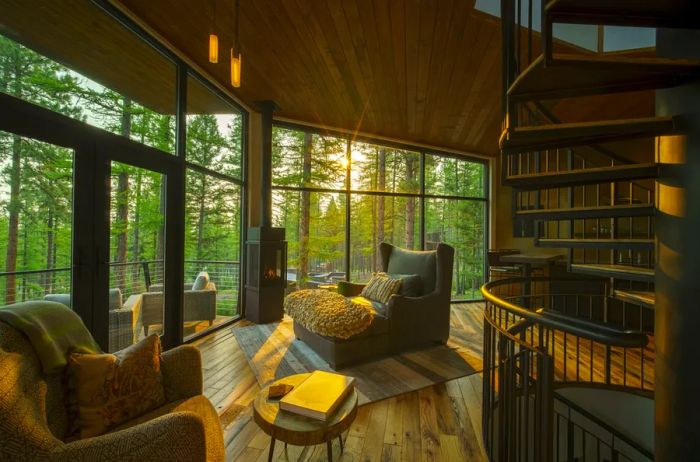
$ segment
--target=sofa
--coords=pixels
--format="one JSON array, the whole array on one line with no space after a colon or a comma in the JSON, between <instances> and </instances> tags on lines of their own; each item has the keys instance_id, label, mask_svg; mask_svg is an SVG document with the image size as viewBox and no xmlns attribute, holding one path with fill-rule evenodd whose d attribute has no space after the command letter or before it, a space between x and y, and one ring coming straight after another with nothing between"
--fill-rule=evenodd
<instances>
[{"instance_id":1,"label":"sofa","mask_svg":"<svg viewBox=\"0 0 700 462\"><path fill-rule=\"evenodd\" d=\"M184 322L195 321L208 321L211 327L216 317L216 285L212 282L207 282L206 286L201 290L193 290L193 284L186 283L183 288L184 292L183 309ZM164 308L163 297L163 284L154 284L149 287L149 291L141 294L142 325L144 333L147 337L150 324L163 324L163 312Z\"/></svg>"},{"instance_id":2,"label":"sofa","mask_svg":"<svg viewBox=\"0 0 700 462\"><path fill-rule=\"evenodd\" d=\"M376 313L370 327L358 335L345 339L319 335L310 331L297 322L293 323L295 336L306 343L334 369L338 369L384 356L410 350L446 343L449 337L450 323L450 307L454 254L454 248L441 242L433 251L415 251L407 250L382 242L379 247L382 270L390 275L418 275L422 286L416 295L393 294L387 304L365 299L360 295L365 285L341 281L337 290L346 297L354 297L359 303L371 303Z\"/></svg>"},{"instance_id":3,"label":"sofa","mask_svg":"<svg viewBox=\"0 0 700 462\"><path fill-rule=\"evenodd\" d=\"M203 396L203 384L200 352L194 346L184 345L165 352L161 355L161 368L167 403L161 407L122 425L103 435L85 439L71 440L68 436L67 388L63 374L45 375L39 360L29 340L19 331L0 321L0 437L0 461L115 461L130 460L153 461L224 461L223 434L217 412L207 398Z\"/></svg>"},{"instance_id":4,"label":"sofa","mask_svg":"<svg viewBox=\"0 0 700 462\"><path fill-rule=\"evenodd\" d=\"M112 352L123 349L133 344L137 339L138 325L140 322L140 301L136 298L132 296L124 304L121 290L118 288L109 289L109 327L108 350ZM66 306L71 307L71 294L48 294L44 296L44 300L61 303Z\"/></svg>"}]
</instances>

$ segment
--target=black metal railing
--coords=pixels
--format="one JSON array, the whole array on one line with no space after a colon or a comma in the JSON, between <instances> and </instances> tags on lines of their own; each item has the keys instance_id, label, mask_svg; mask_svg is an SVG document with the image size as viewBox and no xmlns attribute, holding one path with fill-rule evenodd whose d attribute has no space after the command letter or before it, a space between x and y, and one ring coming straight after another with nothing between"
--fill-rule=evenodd
<instances>
[{"instance_id":1,"label":"black metal railing","mask_svg":"<svg viewBox=\"0 0 700 462\"><path fill-rule=\"evenodd\" d=\"M9 304L26 301L42 299L48 294L71 294L71 267L49 269L23 270L11 272L0 272L0 303ZM209 274L210 280L216 285L217 295L217 314L225 316L233 316L239 313L240 265L239 261L211 260L185 260L185 270L184 279L186 283L193 283L200 272L205 271ZM120 288L125 301L132 295L147 292L154 284L163 284L164 266L163 260L142 260L130 262L110 262L109 288Z\"/></svg>"},{"instance_id":2,"label":"black metal railing","mask_svg":"<svg viewBox=\"0 0 700 462\"><path fill-rule=\"evenodd\" d=\"M554 440L560 437L558 426L563 416L555 414L554 405L558 403L557 388L572 386L602 387L650 396L653 392L653 343L646 334L637 330L620 328L607 304L607 281L583 279L518 278L494 281L483 286L482 291L486 301L484 319L483 435L486 450L491 460L508 461L547 461L555 459ZM610 439L592 440L597 435L591 434L584 437L593 444L604 447ZM609 449L616 457L626 456L623 449L613 444ZM613 438L624 439L624 433L610 427ZM601 450L599 458L591 457L584 460L606 460ZM578 447L574 439L563 443ZM572 438L578 438L581 432L574 432Z\"/></svg>"}]
</instances>

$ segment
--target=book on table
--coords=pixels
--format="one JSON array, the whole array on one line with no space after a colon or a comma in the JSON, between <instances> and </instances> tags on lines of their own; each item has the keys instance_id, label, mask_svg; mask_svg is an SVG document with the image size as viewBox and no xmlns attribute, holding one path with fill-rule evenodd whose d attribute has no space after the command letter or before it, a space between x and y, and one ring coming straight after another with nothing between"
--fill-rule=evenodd
<instances>
[{"instance_id":1,"label":"book on table","mask_svg":"<svg viewBox=\"0 0 700 462\"><path fill-rule=\"evenodd\" d=\"M295 413L319 420L326 420L335 410L353 388L354 377L318 370L314 372L306 379L280 400L280 409Z\"/></svg>"}]
</instances>

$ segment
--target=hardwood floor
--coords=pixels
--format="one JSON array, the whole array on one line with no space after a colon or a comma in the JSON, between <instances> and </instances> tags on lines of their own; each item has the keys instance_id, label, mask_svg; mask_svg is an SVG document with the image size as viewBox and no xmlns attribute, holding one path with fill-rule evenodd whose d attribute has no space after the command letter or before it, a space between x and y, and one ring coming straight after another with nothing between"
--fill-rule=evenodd
<instances>
[{"instance_id":1,"label":"hardwood floor","mask_svg":"<svg viewBox=\"0 0 700 462\"><path fill-rule=\"evenodd\" d=\"M481 374L472 375L360 407L355 422L344 436L345 448L341 456L338 440L333 443L333 460L347 461L437 461L486 460L481 443ZM228 461L267 461L270 438L259 429L252 418L251 403L260 388L236 340L228 327L194 343L202 350L205 395L210 399L221 415ZM273 461L326 461L326 449L324 445L302 447L289 445L285 453L284 445L276 444ZM457 320L460 316L460 305L453 305L453 314ZM242 326L251 324L244 320L235 325Z\"/></svg>"}]
</instances>

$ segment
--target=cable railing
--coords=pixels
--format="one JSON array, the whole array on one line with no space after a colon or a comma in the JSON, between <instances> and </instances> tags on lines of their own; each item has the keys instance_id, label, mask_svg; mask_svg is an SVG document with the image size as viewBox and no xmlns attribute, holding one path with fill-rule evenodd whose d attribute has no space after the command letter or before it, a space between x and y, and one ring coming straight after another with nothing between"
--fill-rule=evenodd
<instances>
[{"instance_id":1,"label":"cable railing","mask_svg":"<svg viewBox=\"0 0 700 462\"><path fill-rule=\"evenodd\" d=\"M47 269L25 270L9 272L0 272L0 303L7 304L33 300L39 300L49 295L63 294L68 295L71 291L71 267ZM193 284L199 272L206 271L209 275L210 281L215 284L217 292L217 314L225 316L233 316L239 313L240 267L240 262L223 260L185 260L184 284ZM125 301L131 296L147 292L153 287L163 283L164 267L164 260L143 260L130 262L109 262L109 288L119 288Z\"/></svg>"},{"instance_id":2,"label":"cable railing","mask_svg":"<svg viewBox=\"0 0 700 462\"><path fill-rule=\"evenodd\" d=\"M508 461L535 461L566 460L566 454L572 454L580 460L615 460L634 459L636 455L625 454L625 447L634 447L634 441L593 415L584 416L594 428L605 427L603 434L591 431L579 421L566 421L569 411L561 411L568 405L559 398L556 390L568 387L595 387L632 393L646 397L652 396L654 386L653 365L654 352L653 343L646 334L637 330L620 328L607 303L608 281L583 279L515 278L494 281L483 286L482 293L486 301L484 317L483 437L486 450L491 460ZM600 448L596 456L590 452L583 458L581 452L589 445ZM610 441L619 441L625 444L615 444ZM582 437L586 445L579 444Z\"/></svg>"}]
</instances>

